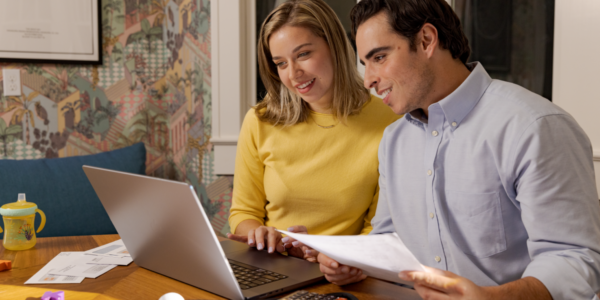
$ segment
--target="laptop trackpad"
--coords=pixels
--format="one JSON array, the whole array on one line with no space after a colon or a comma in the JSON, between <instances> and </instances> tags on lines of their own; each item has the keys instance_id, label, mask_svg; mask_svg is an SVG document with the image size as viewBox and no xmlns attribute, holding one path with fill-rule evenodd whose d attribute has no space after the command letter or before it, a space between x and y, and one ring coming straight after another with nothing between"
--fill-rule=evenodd
<instances>
[{"instance_id":1,"label":"laptop trackpad","mask_svg":"<svg viewBox=\"0 0 600 300\"><path fill-rule=\"evenodd\" d=\"M305 260L292 257L288 257L278 253L274 253L270 254L266 251L260 251L241 243L229 240L221 241L221 245L228 259L236 261L256 267L288 276L292 278L320 277L323 275L320 272L318 264L309 262Z\"/></svg>"}]
</instances>

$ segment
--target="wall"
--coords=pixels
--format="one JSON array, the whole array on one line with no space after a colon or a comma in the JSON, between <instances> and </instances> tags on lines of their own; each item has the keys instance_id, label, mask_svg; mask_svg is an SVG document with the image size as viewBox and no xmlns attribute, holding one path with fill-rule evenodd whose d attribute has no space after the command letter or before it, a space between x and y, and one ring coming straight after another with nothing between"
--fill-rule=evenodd
<instances>
[{"instance_id":1,"label":"wall","mask_svg":"<svg viewBox=\"0 0 600 300\"><path fill-rule=\"evenodd\" d=\"M62 157L92 154L124 147L140 141L145 143L147 151L147 171L149 175L188 182L194 186L217 231L228 232L227 219L232 186L232 177L216 177L213 172L213 154L211 140L212 111L211 102L211 67L210 0L101 0L102 16L103 66L76 65L1 63L0 67L20 69L22 88L22 97L6 97L0 92L0 159L29 159Z\"/></svg>"},{"instance_id":2,"label":"wall","mask_svg":"<svg viewBox=\"0 0 600 300\"><path fill-rule=\"evenodd\" d=\"M600 187L600 119L598 115L600 111L600 95L597 87L600 80L600 40L597 35L600 30L600 1L594 0L582 0L576 1L556 0L555 26L553 92L553 101L573 115L585 131L591 140L594 153L594 159L597 187Z\"/></svg>"}]
</instances>

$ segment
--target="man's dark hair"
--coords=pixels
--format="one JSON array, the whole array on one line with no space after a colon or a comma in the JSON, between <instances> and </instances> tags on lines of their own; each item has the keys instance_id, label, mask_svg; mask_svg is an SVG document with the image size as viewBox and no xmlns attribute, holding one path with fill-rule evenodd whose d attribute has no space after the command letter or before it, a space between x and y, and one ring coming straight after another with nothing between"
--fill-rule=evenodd
<instances>
[{"instance_id":1,"label":"man's dark hair","mask_svg":"<svg viewBox=\"0 0 600 300\"><path fill-rule=\"evenodd\" d=\"M351 12L352 32L354 39L356 38L356 33L359 26L370 18L382 11L386 13L391 28L397 33L405 37L409 40L411 50L416 51L416 45L415 40L416 36L425 23L430 23L437 29L439 42L441 48L449 50L453 58L458 58L464 63L466 63L471 51L466 37L461 27L460 20L448 3L443 0L362 0L354 6Z\"/></svg>"}]
</instances>

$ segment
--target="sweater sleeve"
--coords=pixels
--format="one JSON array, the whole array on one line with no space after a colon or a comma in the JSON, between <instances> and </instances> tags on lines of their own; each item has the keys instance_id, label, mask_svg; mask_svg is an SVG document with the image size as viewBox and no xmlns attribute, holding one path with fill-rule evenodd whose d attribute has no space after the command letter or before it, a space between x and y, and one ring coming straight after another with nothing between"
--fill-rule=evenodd
<instances>
[{"instance_id":1,"label":"sweater sleeve","mask_svg":"<svg viewBox=\"0 0 600 300\"><path fill-rule=\"evenodd\" d=\"M379 188L378 185L376 189L371 203L368 210L365 215L363 228L361 231L360 235L366 235L370 233L373 229L371 222L374 216L377 209L378 200L379 196Z\"/></svg>"},{"instance_id":2,"label":"sweater sleeve","mask_svg":"<svg viewBox=\"0 0 600 300\"><path fill-rule=\"evenodd\" d=\"M246 115L241 130L237 146L235 165L234 185L229 220L231 231L234 234L237 227L242 221L250 219L255 220L264 225L266 214L265 207L266 203L266 199L264 187L264 171L265 167L263 162L260 158L258 148L259 147L258 132L259 121L256 116L253 108Z\"/></svg>"}]
</instances>

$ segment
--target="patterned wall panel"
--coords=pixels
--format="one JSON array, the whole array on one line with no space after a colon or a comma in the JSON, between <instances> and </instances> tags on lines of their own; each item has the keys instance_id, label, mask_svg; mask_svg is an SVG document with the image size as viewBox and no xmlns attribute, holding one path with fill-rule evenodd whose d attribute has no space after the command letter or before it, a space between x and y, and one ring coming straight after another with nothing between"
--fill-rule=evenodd
<instances>
[{"instance_id":1,"label":"patterned wall panel","mask_svg":"<svg viewBox=\"0 0 600 300\"><path fill-rule=\"evenodd\" d=\"M213 155L210 141L211 121L210 0L101 0L102 16L103 66L75 65L1 63L0 67L21 69L22 96L8 98L0 89L0 159L30 159L64 157L91 154L118 149L141 141L145 143L148 155L146 163L148 175L188 182L194 186L217 231L226 233L229 229L226 221L231 197L232 179L228 177L217 178L213 172Z\"/></svg>"}]
</instances>

